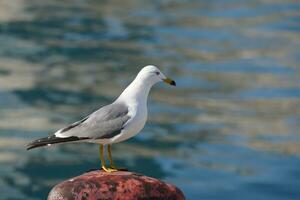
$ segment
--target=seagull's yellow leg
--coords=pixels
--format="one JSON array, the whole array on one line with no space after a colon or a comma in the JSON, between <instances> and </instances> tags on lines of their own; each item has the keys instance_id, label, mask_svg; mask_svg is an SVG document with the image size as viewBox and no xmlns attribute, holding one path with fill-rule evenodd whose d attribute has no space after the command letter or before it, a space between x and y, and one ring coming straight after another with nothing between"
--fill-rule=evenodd
<instances>
[{"instance_id":1,"label":"seagull's yellow leg","mask_svg":"<svg viewBox=\"0 0 300 200\"><path fill-rule=\"evenodd\" d=\"M116 171L117 171L117 170L109 168L106 168L105 164L104 153L104 145L100 144L99 147L99 151L101 163L101 167L105 172L109 172L110 173Z\"/></svg>"},{"instance_id":2,"label":"seagull's yellow leg","mask_svg":"<svg viewBox=\"0 0 300 200\"><path fill-rule=\"evenodd\" d=\"M114 163L113 158L112 160L111 146L109 143L107 147L109 162L110 162L110 166L112 169L116 169L117 171L117 168Z\"/></svg>"},{"instance_id":3,"label":"seagull's yellow leg","mask_svg":"<svg viewBox=\"0 0 300 200\"><path fill-rule=\"evenodd\" d=\"M109 161L110 163L110 168L113 169L117 170L118 172L118 170L123 171L127 171L127 169L123 168L117 168L114 163L113 158L112 160L111 146L109 143L107 147Z\"/></svg>"}]
</instances>

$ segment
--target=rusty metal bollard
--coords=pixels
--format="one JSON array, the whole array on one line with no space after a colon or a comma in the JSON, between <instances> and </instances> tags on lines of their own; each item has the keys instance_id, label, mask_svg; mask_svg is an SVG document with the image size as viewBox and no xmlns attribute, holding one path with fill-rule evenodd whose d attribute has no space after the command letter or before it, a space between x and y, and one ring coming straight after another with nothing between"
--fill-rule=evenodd
<instances>
[{"instance_id":1,"label":"rusty metal bollard","mask_svg":"<svg viewBox=\"0 0 300 200\"><path fill-rule=\"evenodd\" d=\"M99 170L95 170L70 179L56 185L51 191L48 196L48 200L111 200L130 200L141 199L145 200L149 199L164 200L184 200L185 198L182 192L175 186L168 184L156 179L132 172L121 171L109 173Z\"/></svg>"}]
</instances>

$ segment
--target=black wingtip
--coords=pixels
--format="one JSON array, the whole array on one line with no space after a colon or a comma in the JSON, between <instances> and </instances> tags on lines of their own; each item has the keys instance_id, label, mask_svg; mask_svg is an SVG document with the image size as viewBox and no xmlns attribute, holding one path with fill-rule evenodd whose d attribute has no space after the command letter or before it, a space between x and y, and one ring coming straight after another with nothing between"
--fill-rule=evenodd
<instances>
[{"instance_id":1,"label":"black wingtip","mask_svg":"<svg viewBox=\"0 0 300 200\"><path fill-rule=\"evenodd\" d=\"M27 152L28 151L34 148L35 147L26 147Z\"/></svg>"},{"instance_id":2,"label":"black wingtip","mask_svg":"<svg viewBox=\"0 0 300 200\"><path fill-rule=\"evenodd\" d=\"M27 152L28 151L32 149L37 148L39 146L31 145L28 144L26 147Z\"/></svg>"},{"instance_id":3,"label":"black wingtip","mask_svg":"<svg viewBox=\"0 0 300 200\"><path fill-rule=\"evenodd\" d=\"M64 138L55 137L57 136L53 135L51 136L39 139L36 140L30 143L26 146L26 150L29 150L40 147L47 146L54 144L70 142L72 142L76 141L89 139L90 138L81 137L77 137L73 136Z\"/></svg>"},{"instance_id":4,"label":"black wingtip","mask_svg":"<svg viewBox=\"0 0 300 200\"><path fill-rule=\"evenodd\" d=\"M44 146L45 146L49 145L45 143L41 143L37 142L40 140L35 140L37 141L34 141L30 143L26 146L26 150L28 151L32 149Z\"/></svg>"}]
</instances>

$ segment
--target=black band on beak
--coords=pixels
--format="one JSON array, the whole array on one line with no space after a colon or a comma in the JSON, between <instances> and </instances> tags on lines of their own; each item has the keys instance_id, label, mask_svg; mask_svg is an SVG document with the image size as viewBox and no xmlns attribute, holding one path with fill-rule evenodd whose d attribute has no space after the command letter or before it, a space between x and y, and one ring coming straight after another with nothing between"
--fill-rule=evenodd
<instances>
[{"instance_id":1,"label":"black band on beak","mask_svg":"<svg viewBox=\"0 0 300 200\"><path fill-rule=\"evenodd\" d=\"M163 79L163 81L173 86L176 86L176 82L173 80L169 78L165 78L167 79Z\"/></svg>"},{"instance_id":2,"label":"black band on beak","mask_svg":"<svg viewBox=\"0 0 300 200\"><path fill-rule=\"evenodd\" d=\"M170 85L176 86L176 83L173 79L170 83Z\"/></svg>"}]
</instances>

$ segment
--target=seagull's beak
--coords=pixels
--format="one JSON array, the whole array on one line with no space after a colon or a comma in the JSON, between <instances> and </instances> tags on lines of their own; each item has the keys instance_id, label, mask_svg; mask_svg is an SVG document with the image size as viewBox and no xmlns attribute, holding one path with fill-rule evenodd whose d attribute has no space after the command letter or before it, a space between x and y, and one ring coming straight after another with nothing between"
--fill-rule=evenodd
<instances>
[{"instance_id":1,"label":"seagull's beak","mask_svg":"<svg viewBox=\"0 0 300 200\"><path fill-rule=\"evenodd\" d=\"M166 78L162 80L164 81L164 82L169 84L173 86L176 86L176 82L173 80L169 78Z\"/></svg>"}]
</instances>

